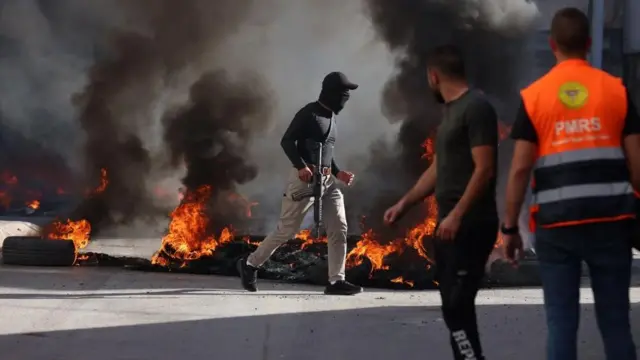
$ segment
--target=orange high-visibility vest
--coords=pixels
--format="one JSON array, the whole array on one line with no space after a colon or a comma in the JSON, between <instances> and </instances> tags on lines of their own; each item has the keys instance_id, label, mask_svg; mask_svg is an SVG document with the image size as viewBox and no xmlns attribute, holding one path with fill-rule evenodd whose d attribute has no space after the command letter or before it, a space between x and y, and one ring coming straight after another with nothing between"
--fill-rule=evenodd
<instances>
[{"instance_id":1,"label":"orange high-visibility vest","mask_svg":"<svg viewBox=\"0 0 640 360\"><path fill-rule=\"evenodd\" d=\"M584 60L568 60L558 64L544 76L525 89L521 93L525 109L531 120L538 136L538 152L532 180L533 194L529 221L533 231L538 226L547 228L597 222L616 221L635 217L635 198L622 146L623 131L627 110L627 99L626 90L621 80L591 66Z\"/></svg>"}]
</instances>

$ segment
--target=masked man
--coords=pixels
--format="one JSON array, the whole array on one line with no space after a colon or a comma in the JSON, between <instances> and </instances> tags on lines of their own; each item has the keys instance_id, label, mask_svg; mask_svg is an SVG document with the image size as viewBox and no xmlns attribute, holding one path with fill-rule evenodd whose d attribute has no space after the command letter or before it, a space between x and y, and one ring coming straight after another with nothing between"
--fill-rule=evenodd
<instances>
[{"instance_id":1,"label":"masked man","mask_svg":"<svg viewBox=\"0 0 640 360\"><path fill-rule=\"evenodd\" d=\"M346 281L345 276L347 224L342 191L336 186L335 178L350 186L354 177L352 173L340 170L333 158L333 151L337 133L335 117L344 107L350 95L350 91L357 89L358 85L351 82L341 72L332 72L324 78L319 100L308 104L298 111L281 140L281 145L293 167L289 173L286 189L283 195L280 217L276 230L266 237L255 251L246 258L240 259L237 265L244 289L253 292L257 291L257 270L266 262L276 249L296 235L306 214L313 204L313 198L306 198L302 200L294 199L292 195L309 187L313 177L312 165L318 155L308 145L309 141L322 143L322 162L321 166L323 194L322 201L322 209L328 237L328 267L329 283L325 290L326 295L355 295L363 289Z\"/></svg>"}]
</instances>

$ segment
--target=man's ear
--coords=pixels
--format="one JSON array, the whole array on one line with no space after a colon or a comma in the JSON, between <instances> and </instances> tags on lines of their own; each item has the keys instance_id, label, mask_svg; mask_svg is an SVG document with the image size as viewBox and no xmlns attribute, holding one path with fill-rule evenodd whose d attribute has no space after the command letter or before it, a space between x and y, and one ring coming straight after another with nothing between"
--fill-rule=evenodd
<instances>
[{"instance_id":1,"label":"man's ear","mask_svg":"<svg viewBox=\"0 0 640 360\"><path fill-rule=\"evenodd\" d=\"M429 84L433 85L437 85L439 81L438 74L433 70L429 70L428 73L428 78Z\"/></svg>"}]
</instances>

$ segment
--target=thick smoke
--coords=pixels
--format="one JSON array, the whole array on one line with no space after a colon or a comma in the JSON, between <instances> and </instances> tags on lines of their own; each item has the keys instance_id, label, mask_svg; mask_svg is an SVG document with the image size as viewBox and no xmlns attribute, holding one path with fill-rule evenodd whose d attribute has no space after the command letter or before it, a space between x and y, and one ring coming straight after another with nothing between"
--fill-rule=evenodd
<instances>
[{"instance_id":1,"label":"thick smoke","mask_svg":"<svg viewBox=\"0 0 640 360\"><path fill-rule=\"evenodd\" d=\"M164 229L167 211L175 206L183 172L168 164L169 150L165 149L163 124L160 120L167 110L188 102L189 88L205 70L226 69L232 74L250 69L260 73L274 91L270 104L274 109L272 122L265 135L254 139L248 157L258 163L259 178L243 185L240 192L260 204L254 208L254 222L262 233L271 228L278 211L283 179L290 167L279 146L279 138L299 107L317 98L322 78L329 71L342 70L362 85L339 119L341 139L338 155L342 167L357 171L365 164L361 159L371 139L389 131L389 126L379 114L378 95L382 81L392 71L392 62L383 44L374 41L369 20L362 14L360 1L345 3L339 0L293 2L286 0L222 2L201 1L169 2L164 1L84 0L1 0L1 32L0 107L7 124L21 134L29 143L61 155L60 170L48 172L67 174L64 162L73 168L72 178L86 176L87 185L69 187L83 190L97 185L101 167L107 168L110 184L103 200L85 204L73 217L88 216L118 224L128 223L134 213L153 220L153 214L163 211L158 227L135 223L145 235L150 228ZM266 124L269 119L266 113L260 120ZM120 236L125 229L118 227L115 232ZM22 154L24 145L16 150Z\"/></svg>"},{"instance_id":2,"label":"thick smoke","mask_svg":"<svg viewBox=\"0 0 640 360\"><path fill-rule=\"evenodd\" d=\"M186 162L187 171L183 181L187 191L196 191L204 187L209 187L214 196L208 209L214 232L218 233L222 228L232 224L236 227L243 228L248 224L242 224L241 219L248 219L246 212L250 211L251 203L239 196L235 185L247 183L255 178L258 170L256 164L249 162L249 146L254 137L265 129L269 124L270 105L266 96L268 89L258 79L249 77L240 82L234 83L230 81L228 73L221 71L204 74L191 88L189 102L165 118L165 140L169 147L172 165L177 168L182 162Z\"/></svg>"},{"instance_id":3,"label":"thick smoke","mask_svg":"<svg viewBox=\"0 0 640 360\"><path fill-rule=\"evenodd\" d=\"M509 29L513 23L527 23L531 8L510 5L508 1L343 1L337 0L292 2L287 0L254 1L84 0L0 0L2 19L0 29L3 56L0 71L0 111L8 123L30 141L61 154L69 166L90 178L86 181L96 186L102 167L108 170L109 186L100 201L85 204L76 215L111 224L128 224L134 219L153 220L155 214L161 214L160 230L166 226L166 212L177 204L175 193L184 180L193 185L214 174L199 174L177 167L171 158L187 158L194 143L185 144L176 134L188 134L187 123L220 121L192 139L202 139L221 162L242 158L233 172L219 170L215 185L221 200L240 182L240 191L259 204L253 211L266 219L269 231L278 212L283 176L290 167L279 146L279 138L298 108L317 97L323 74L340 69L361 85L339 118L338 160L342 168L357 172L356 187L348 190L347 210L352 214L351 231L357 232L358 215L367 214L376 224L380 211L399 195L425 166L420 145L438 118L438 109L427 97L421 54L424 49L455 38L465 45L471 61L488 62L492 51L500 63L474 75L478 84L500 97L507 92L509 59L517 59L519 39L508 39L501 45L488 42L504 40L489 29ZM233 109L236 97L249 102L235 116L250 129L231 128L233 116L219 117L219 109ZM379 94L394 65L388 49L392 49L398 71L387 84L382 108L391 125L380 115ZM207 120L175 120L198 112L202 102L209 102ZM272 96L255 76L235 77L246 68L259 73L274 91ZM399 146L392 146L380 135L393 134L400 128ZM221 217L227 219L234 205L220 205ZM194 97L195 88L211 88L209 95ZM492 77L507 78L497 86ZM514 51L505 57L506 47Z\"/></svg>"},{"instance_id":4,"label":"thick smoke","mask_svg":"<svg viewBox=\"0 0 640 360\"><path fill-rule=\"evenodd\" d=\"M16 177L17 184L10 184L4 195L10 196L13 200L12 209L29 200L47 198L51 199L73 188L81 187L75 181L78 173L82 171L80 151L83 137L73 121L74 110L68 96L83 85L84 71L91 61L92 39L103 32L105 21L113 16L103 2L97 1L89 7L82 0L63 0L54 2L30 0L1 0L0 5L0 143L1 150L0 167L3 173ZM72 31L80 26L84 31Z\"/></svg>"},{"instance_id":5,"label":"thick smoke","mask_svg":"<svg viewBox=\"0 0 640 360\"><path fill-rule=\"evenodd\" d=\"M86 217L94 226L130 224L134 220L144 219L154 220L157 215L166 214L166 204L157 203L157 193L150 182L165 171L174 171L184 156L189 164L185 185L189 188L199 182L210 182L228 189L236 181L241 182L256 175L246 175L246 169L228 166L202 169L206 166L223 164L203 163L202 159L193 157L194 149L191 145L206 137L212 147L221 146L225 155L234 155L233 161L242 162L242 155L226 150L232 142L219 131L240 129L239 136L246 136L251 128L261 129L265 124L244 122L242 117L260 105L264 93L253 92L251 81L236 88L222 76L204 72L216 66L215 56L220 50L219 45L241 25L252 2L248 0L229 0L212 2L205 0L172 1L168 0L151 0L146 1L117 1L120 10L131 26L114 28L109 33L108 46L90 71L87 86L74 100L79 112L79 120L86 137L85 143L86 169L91 174L100 174L100 169L107 169L108 185L104 193L90 200L79 209L75 217ZM164 149L162 124L159 120L161 113L172 110L191 81L197 81L191 89L189 109L183 109L178 117L168 122L167 140L168 152ZM175 157L172 164L163 160L167 155ZM198 138L185 146L184 140ZM239 177L238 172L243 172L244 177ZM203 171L211 171L205 176Z\"/></svg>"},{"instance_id":6,"label":"thick smoke","mask_svg":"<svg viewBox=\"0 0 640 360\"><path fill-rule=\"evenodd\" d=\"M373 221L366 223L375 228L385 208L398 198L428 165L422 156L425 150L422 146L427 138L433 135L440 121L441 108L430 96L426 75L425 55L435 46L451 43L460 47L465 55L468 75L471 83L495 98L497 107L503 112L511 110L506 104L515 104L525 41L525 31L536 15L536 6L527 1L419 0L398 0L394 1L378 0L365 0L368 13L379 37L397 57L396 73L387 83L382 95L383 112L391 122L400 124L396 148L385 148L380 144L373 144L371 164L364 179L386 178L387 186L380 191L371 208L365 211ZM360 189L349 194L355 198L365 198L361 192L374 193L373 189L365 183ZM416 211L406 221L410 223L425 216Z\"/></svg>"}]
</instances>

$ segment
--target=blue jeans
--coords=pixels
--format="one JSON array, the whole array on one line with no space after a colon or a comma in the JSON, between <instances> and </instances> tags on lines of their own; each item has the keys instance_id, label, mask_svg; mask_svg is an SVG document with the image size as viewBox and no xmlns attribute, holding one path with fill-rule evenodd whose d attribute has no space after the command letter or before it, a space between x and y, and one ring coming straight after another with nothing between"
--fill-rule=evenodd
<instances>
[{"instance_id":1,"label":"blue jeans","mask_svg":"<svg viewBox=\"0 0 640 360\"><path fill-rule=\"evenodd\" d=\"M579 295L582 261L588 266L594 298L597 323L604 342L606 360L636 360L636 351L631 332L629 319L630 305L629 295L631 271L631 237L633 224L628 221L618 221L548 229L538 228L536 232L536 251L540 265L540 272L543 288L548 329L547 348L547 360L577 360L577 336L580 313Z\"/></svg>"}]
</instances>

